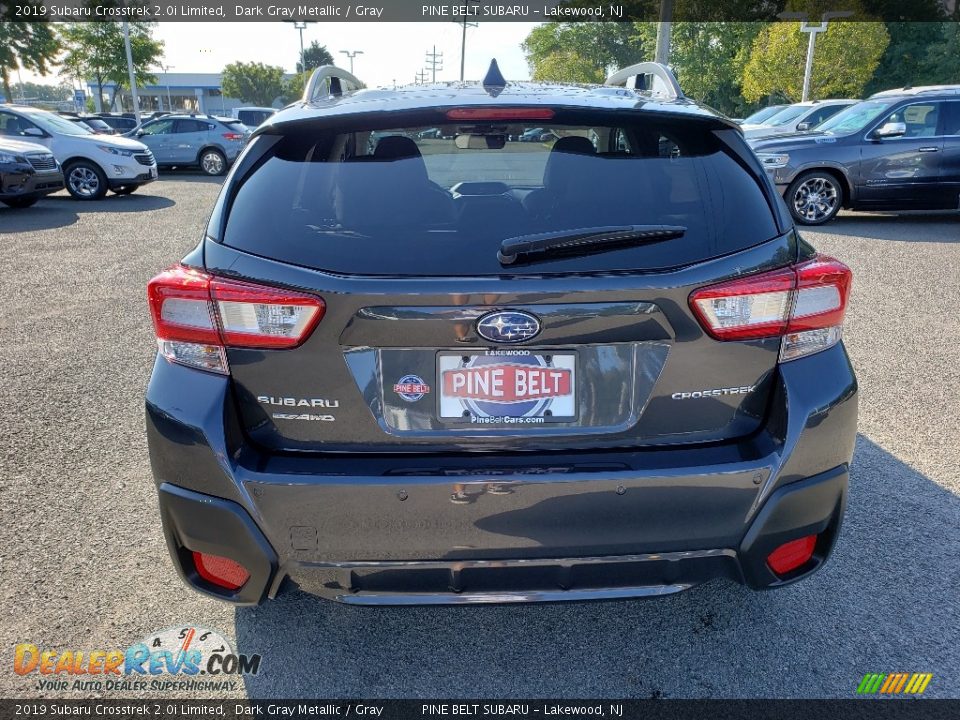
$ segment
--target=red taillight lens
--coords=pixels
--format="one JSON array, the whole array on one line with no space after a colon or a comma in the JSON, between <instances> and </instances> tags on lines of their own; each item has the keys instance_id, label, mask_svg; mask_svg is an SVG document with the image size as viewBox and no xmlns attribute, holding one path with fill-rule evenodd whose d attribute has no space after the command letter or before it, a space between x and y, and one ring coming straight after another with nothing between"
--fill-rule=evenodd
<instances>
[{"instance_id":1,"label":"red taillight lens","mask_svg":"<svg viewBox=\"0 0 960 720\"><path fill-rule=\"evenodd\" d=\"M227 133L223 133L223 137L228 140L234 140L232 141L241 140L244 138L244 134L238 133L229 132Z\"/></svg>"},{"instance_id":2,"label":"red taillight lens","mask_svg":"<svg viewBox=\"0 0 960 720\"><path fill-rule=\"evenodd\" d=\"M702 288L692 293L689 300L691 308L708 334L718 340L740 340L783 336L781 359L788 360L825 349L838 342L853 274L846 265L826 256L818 256L812 260L798 265Z\"/></svg>"},{"instance_id":3,"label":"red taillight lens","mask_svg":"<svg viewBox=\"0 0 960 720\"><path fill-rule=\"evenodd\" d=\"M210 583L229 590L236 590L242 587L250 577L248 571L240 564L225 557L193 551L194 564L198 575L203 579Z\"/></svg>"},{"instance_id":4,"label":"red taillight lens","mask_svg":"<svg viewBox=\"0 0 960 720\"><path fill-rule=\"evenodd\" d=\"M548 108L495 108L478 107L474 108L456 108L447 111L446 117L451 120L476 121L496 120L507 121L540 120L548 120L554 118L554 111Z\"/></svg>"},{"instance_id":5,"label":"red taillight lens","mask_svg":"<svg viewBox=\"0 0 960 720\"><path fill-rule=\"evenodd\" d=\"M778 547L767 556L767 563L773 572L782 576L806 564L812 557L816 545L817 535L810 535L805 537L785 543Z\"/></svg>"},{"instance_id":6,"label":"red taillight lens","mask_svg":"<svg viewBox=\"0 0 960 720\"><path fill-rule=\"evenodd\" d=\"M161 354L175 362L216 372L228 373L224 347L285 349L298 346L308 338L324 314L325 306L322 300L316 297L248 283L222 279L178 265L158 275L148 283L148 299Z\"/></svg>"}]
</instances>

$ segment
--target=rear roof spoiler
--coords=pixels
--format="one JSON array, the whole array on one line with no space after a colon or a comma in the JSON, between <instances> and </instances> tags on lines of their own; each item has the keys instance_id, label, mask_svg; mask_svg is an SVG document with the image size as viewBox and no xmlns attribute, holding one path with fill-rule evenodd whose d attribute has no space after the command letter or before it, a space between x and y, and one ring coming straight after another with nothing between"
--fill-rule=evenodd
<instances>
[{"instance_id":1,"label":"rear roof spoiler","mask_svg":"<svg viewBox=\"0 0 960 720\"><path fill-rule=\"evenodd\" d=\"M685 96L674 74L668 66L653 62L643 62L619 70L609 76L604 83L607 86L620 86L646 92L671 99L683 99Z\"/></svg>"},{"instance_id":2,"label":"rear roof spoiler","mask_svg":"<svg viewBox=\"0 0 960 720\"><path fill-rule=\"evenodd\" d=\"M306 103L311 103L323 98L334 96L338 96L361 89L364 84L348 71L331 65L325 65L314 70L304 89L302 100Z\"/></svg>"}]
</instances>

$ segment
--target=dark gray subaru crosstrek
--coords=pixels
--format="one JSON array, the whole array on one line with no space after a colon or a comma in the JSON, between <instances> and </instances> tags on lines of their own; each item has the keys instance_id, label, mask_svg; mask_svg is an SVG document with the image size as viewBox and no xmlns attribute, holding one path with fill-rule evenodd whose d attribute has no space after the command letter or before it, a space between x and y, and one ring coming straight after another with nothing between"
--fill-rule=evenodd
<instances>
[{"instance_id":1,"label":"dark gray subaru crosstrek","mask_svg":"<svg viewBox=\"0 0 960 720\"><path fill-rule=\"evenodd\" d=\"M736 125L683 97L668 69L648 63L619 71L602 88L506 83L493 64L485 82L364 91L348 72L319 68L298 102L261 125L226 179L201 243L176 266L153 278L147 292L160 350L145 399L149 447L166 537L178 572L196 590L236 603L258 603L288 584L339 601L360 604L473 603L640 597L676 592L716 577L761 589L786 585L817 570L832 551L843 516L856 429L857 384L840 336L852 276L846 265L817 253L799 237L781 200ZM546 142L517 142L531 126L552 131Z\"/></svg>"}]
</instances>

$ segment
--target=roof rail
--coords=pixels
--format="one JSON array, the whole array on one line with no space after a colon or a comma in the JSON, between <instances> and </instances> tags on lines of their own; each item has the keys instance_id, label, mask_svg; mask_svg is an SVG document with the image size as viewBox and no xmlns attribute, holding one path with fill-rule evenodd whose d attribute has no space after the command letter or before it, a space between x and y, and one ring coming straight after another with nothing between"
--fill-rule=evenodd
<instances>
[{"instance_id":1,"label":"roof rail","mask_svg":"<svg viewBox=\"0 0 960 720\"><path fill-rule=\"evenodd\" d=\"M324 97L339 96L346 92L351 92L359 89L363 86L362 82L349 72L331 65L325 65L314 70L304 89L302 102L310 103Z\"/></svg>"},{"instance_id":2,"label":"roof rail","mask_svg":"<svg viewBox=\"0 0 960 720\"><path fill-rule=\"evenodd\" d=\"M868 97L871 98L877 98L906 95L915 96L921 95L942 94L949 95L960 94L960 85L908 86L901 89L892 89L878 92Z\"/></svg>"},{"instance_id":3,"label":"roof rail","mask_svg":"<svg viewBox=\"0 0 960 720\"><path fill-rule=\"evenodd\" d=\"M652 94L666 96L672 99L681 99L685 96L674 74L668 66L653 62L642 62L619 70L608 77L604 84L608 86L619 86L648 92Z\"/></svg>"}]
</instances>

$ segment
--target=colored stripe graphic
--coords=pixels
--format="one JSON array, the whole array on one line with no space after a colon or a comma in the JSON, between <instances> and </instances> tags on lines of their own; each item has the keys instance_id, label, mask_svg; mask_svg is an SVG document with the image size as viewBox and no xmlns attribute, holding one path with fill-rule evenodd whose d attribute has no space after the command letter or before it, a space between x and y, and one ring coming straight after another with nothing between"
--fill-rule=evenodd
<instances>
[{"instance_id":1,"label":"colored stripe graphic","mask_svg":"<svg viewBox=\"0 0 960 720\"><path fill-rule=\"evenodd\" d=\"M924 692L932 679L932 673L869 673L864 675L856 690L856 694L883 694L890 695L903 693L918 695Z\"/></svg>"}]
</instances>

